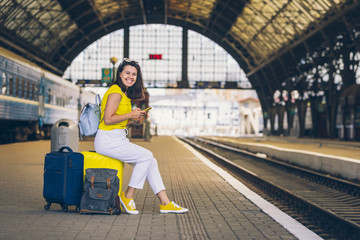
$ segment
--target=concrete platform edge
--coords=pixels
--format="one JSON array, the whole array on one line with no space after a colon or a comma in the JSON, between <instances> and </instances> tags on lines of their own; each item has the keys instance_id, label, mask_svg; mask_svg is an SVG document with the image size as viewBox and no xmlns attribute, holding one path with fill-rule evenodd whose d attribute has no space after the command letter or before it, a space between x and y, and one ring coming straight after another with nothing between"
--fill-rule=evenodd
<instances>
[{"instance_id":1,"label":"concrete platform edge","mask_svg":"<svg viewBox=\"0 0 360 240\"><path fill-rule=\"evenodd\" d=\"M214 164L208 159L201 154L193 148L187 144L186 144L177 138L175 136L174 139L184 146L190 151L198 158L211 169L217 173L235 189L256 205L273 219L281 225L297 238L301 240L316 239L322 239L322 238L288 215L269 202L264 199L254 192L252 191L239 181L222 169Z\"/></svg>"},{"instance_id":2,"label":"concrete platform edge","mask_svg":"<svg viewBox=\"0 0 360 240\"><path fill-rule=\"evenodd\" d=\"M269 156L291 163L301 166L307 167L313 170L334 175L339 175L347 179L352 180L360 180L360 161L356 159L341 157L319 153L301 150L288 149L270 145L265 144L253 143L237 143L240 147L249 151L253 152L264 153Z\"/></svg>"}]
</instances>

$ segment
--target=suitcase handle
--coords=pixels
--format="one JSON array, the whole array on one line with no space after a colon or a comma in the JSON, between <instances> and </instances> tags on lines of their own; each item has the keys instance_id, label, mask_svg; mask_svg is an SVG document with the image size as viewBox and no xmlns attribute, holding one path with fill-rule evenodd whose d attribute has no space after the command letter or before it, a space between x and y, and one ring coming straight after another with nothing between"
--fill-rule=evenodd
<instances>
[{"instance_id":1,"label":"suitcase handle","mask_svg":"<svg viewBox=\"0 0 360 240\"><path fill-rule=\"evenodd\" d=\"M68 150L68 152L73 152L71 148L67 146L64 146L60 148L59 151L59 152L63 152L64 149Z\"/></svg>"}]
</instances>

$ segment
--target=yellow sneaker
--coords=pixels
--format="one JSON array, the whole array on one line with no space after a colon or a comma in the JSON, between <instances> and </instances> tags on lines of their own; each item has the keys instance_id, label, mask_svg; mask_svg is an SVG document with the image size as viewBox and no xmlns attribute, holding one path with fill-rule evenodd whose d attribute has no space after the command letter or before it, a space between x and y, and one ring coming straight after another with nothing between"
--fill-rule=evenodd
<instances>
[{"instance_id":1,"label":"yellow sneaker","mask_svg":"<svg viewBox=\"0 0 360 240\"><path fill-rule=\"evenodd\" d=\"M160 213L184 213L188 212L188 209L181 207L172 201L172 202L168 203L170 204L164 205L159 205L160 209Z\"/></svg>"},{"instance_id":2,"label":"yellow sneaker","mask_svg":"<svg viewBox=\"0 0 360 240\"><path fill-rule=\"evenodd\" d=\"M134 201L135 200L126 198L124 192L122 192L120 196L120 201L124 208L128 214L139 214L139 211L136 210L136 206Z\"/></svg>"}]
</instances>

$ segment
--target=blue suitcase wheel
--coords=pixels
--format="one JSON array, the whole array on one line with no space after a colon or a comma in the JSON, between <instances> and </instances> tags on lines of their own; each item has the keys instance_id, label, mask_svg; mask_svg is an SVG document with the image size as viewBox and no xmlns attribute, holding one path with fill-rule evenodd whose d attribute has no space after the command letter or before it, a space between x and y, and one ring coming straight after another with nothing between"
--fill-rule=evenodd
<instances>
[{"instance_id":1,"label":"blue suitcase wheel","mask_svg":"<svg viewBox=\"0 0 360 240\"><path fill-rule=\"evenodd\" d=\"M61 204L61 207L64 212L68 212L68 205L67 204L63 204L62 206Z\"/></svg>"},{"instance_id":2,"label":"blue suitcase wheel","mask_svg":"<svg viewBox=\"0 0 360 240\"><path fill-rule=\"evenodd\" d=\"M45 206L44 204L44 208L45 210L49 210L49 209L51 205L51 203L49 201Z\"/></svg>"}]
</instances>

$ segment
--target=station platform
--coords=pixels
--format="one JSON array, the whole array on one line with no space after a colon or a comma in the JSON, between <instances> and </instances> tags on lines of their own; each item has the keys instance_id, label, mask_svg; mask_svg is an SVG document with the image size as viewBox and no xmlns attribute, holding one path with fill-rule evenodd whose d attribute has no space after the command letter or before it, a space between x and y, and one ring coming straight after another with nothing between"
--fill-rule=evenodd
<instances>
[{"instance_id":1,"label":"station platform","mask_svg":"<svg viewBox=\"0 0 360 240\"><path fill-rule=\"evenodd\" d=\"M74 207L69 207L69 213L62 212L59 204L53 204L48 212L44 210L45 201L42 196L44 155L50 151L50 141L38 141L0 145L0 239L123 239L227 239L321 239L317 235L266 201L194 150L174 137L168 136L155 136L150 141L136 140L132 141L152 151L158 161L160 170L170 199L183 206L188 208L190 212L183 214L160 214L158 206L159 202L146 182L143 190L136 191L135 199L140 215L131 215L124 213L118 216L102 215L83 215L76 213ZM93 150L93 141L80 141L80 151ZM128 183L132 169L130 165L125 164L123 187Z\"/></svg>"},{"instance_id":2,"label":"station platform","mask_svg":"<svg viewBox=\"0 0 360 240\"><path fill-rule=\"evenodd\" d=\"M213 140L217 140L234 143L239 147L254 153L264 154L269 157L271 157L293 164L305 167L309 169L349 180L351 181L360 182L360 142L325 139L300 138L286 137L269 137L264 137L205 137L208 139Z\"/></svg>"}]
</instances>

